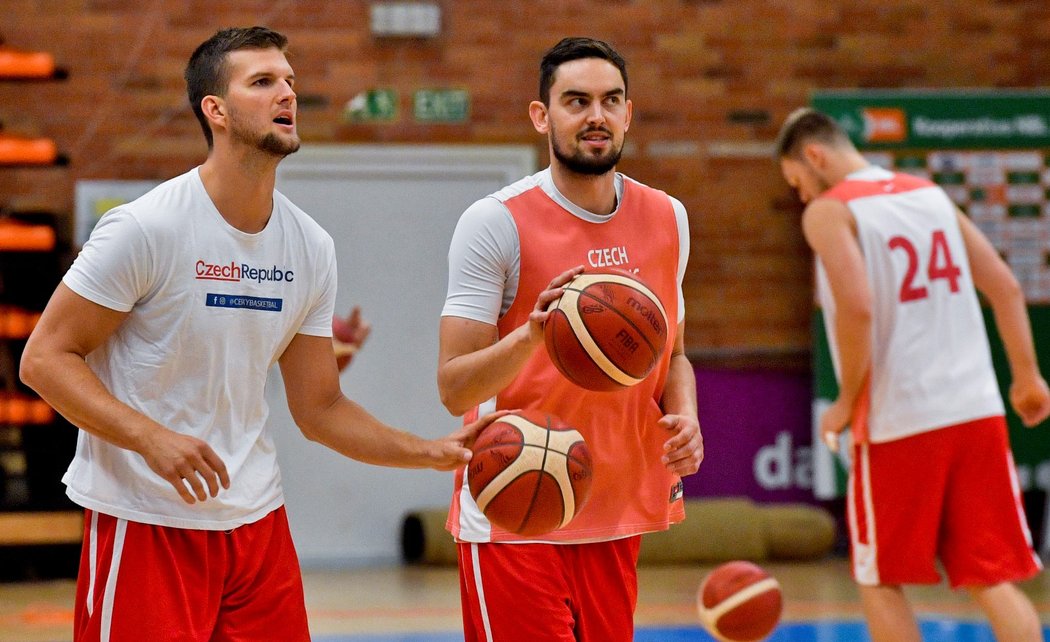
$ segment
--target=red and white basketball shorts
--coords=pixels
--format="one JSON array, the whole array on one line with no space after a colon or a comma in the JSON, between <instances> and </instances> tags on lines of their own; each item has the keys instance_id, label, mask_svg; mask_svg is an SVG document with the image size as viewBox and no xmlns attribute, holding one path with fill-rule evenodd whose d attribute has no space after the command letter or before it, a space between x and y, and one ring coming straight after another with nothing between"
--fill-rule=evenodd
<instances>
[{"instance_id":1,"label":"red and white basketball shorts","mask_svg":"<svg viewBox=\"0 0 1050 642\"><path fill-rule=\"evenodd\" d=\"M1042 566L1032 549L1032 541L1023 508L1004 418L998 415L883 443L855 445L849 484L848 513L854 578L862 585L932 584L940 581L936 560L942 563L952 587L981 586L1026 579L1038 573Z\"/></svg>"},{"instance_id":2,"label":"red and white basketball shorts","mask_svg":"<svg viewBox=\"0 0 1050 642\"><path fill-rule=\"evenodd\" d=\"M637 600L637 560L641 537L636 536L611 541L581 544L458 543L461 596L466 642L630 642L633 638L633 618Z\"/></svg>"},{"instance_id":3,"label":"red and white basketball shorts","mask_svg":"<svg viewBox=\"0 0 1050 642\"><path fill-rule=\"evenodd\" d=\"M180 529L138 523L87 510L74 613L74 639L78 642L213 642L310 641L300 570L290 535L285 509L281 507L257 522L226 531Z\"/></svg>"}]
</instances>

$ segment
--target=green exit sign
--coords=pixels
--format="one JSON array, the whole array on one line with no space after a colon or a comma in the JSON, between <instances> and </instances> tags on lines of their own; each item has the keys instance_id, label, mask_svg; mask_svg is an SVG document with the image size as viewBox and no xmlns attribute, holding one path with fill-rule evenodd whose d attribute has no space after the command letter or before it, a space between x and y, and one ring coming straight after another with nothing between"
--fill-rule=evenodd
<instances>
[{"instance_id":1,"label":"green exit sign","mask_svg":"<svg viewBox=\"0 0 1050 642\"><path fill-rule=\"evenodd\" d=\"M460 123L466 121L468 117L470 100L468 91L461 89L422 89L414 92L414 116L417 121L431 123Z\"/></svg>"},{"instance_id":2,"label":"green exit sign","mask_svg":"<svg viewBox=\"0 0 1050 642\"><path fill-rule=\"evenodd\" d=\"M363 91L352 98L345 106L343 112L343 120L349 122L391 122L397 119L398 94L394 89L377 88Z\"/></svg>"}]
</instances>

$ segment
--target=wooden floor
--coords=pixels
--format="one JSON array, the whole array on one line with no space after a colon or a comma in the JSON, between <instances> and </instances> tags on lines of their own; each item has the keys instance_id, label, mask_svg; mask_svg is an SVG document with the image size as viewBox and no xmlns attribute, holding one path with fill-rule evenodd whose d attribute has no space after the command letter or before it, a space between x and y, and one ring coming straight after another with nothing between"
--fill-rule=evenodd
<instances>
[{"instance_id":1,"label":"wooden floor","mask_svg":"<svg viewBox=\"0 0 1050 642\"><path fill-rule=\"evenodd\" d=\"M351 641L355 634L450 632L461 630L456 569L451 567L398 566L394 567L333 571L309 570L303 573L312 632L316 636L340 635ZM73 584L71 580L0 584L0 642L63 642L71 640ZM832 619L858 620L860 615L855 588L849 578L845 560L831 559L821 562L798 564L766 564L766 568L782 583L786 601L784 618L787 622ZM710 567L691 566L644 566L640 568L640 595L636 618L639 627L674 625L692 626L697 622L693 604L698 583ZM964 621L981 618L964 593L955 593L943 585L909 590L920 616L946 616ZM1045 623L1050 625L1050 574L1045 573L1021 586L1035 602Z\"/></svg>"}]
</instances>

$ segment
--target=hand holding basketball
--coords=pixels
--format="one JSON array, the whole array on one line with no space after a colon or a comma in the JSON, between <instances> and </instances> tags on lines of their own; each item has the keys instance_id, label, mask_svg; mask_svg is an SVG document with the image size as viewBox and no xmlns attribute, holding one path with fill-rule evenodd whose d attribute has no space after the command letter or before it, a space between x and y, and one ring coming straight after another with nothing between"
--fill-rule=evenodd
<instances>
[{"instance_id":1,"label":"hand holding basketball","mask_svg":"<svg viewBox=\"0 0 1050 642\"><path fill-rule=\"evenodd\" d=\"M530 333L530 338L538 342L544 338L546 321L550 315L551 304L564 294L564 286L569 283L585 270L581 264L563 272L550 281L546 289L540 293L529 319Z\"/></svg>"},{"instance_id":2,"label":"hand holding basketball","mask_svg":"<svg viewBox=\"0 0 1050 642\"><path fill-rule=\"evenodd\" d=\"M719 642L756 642L764 639L776 628L782 612L782 596L779 583L762 568L748 561L731 561L716 567L704 578L698 590L697 601L698 612L701 623Z\"/></svg>"},{"instance_id":3,"label":"hand holding basketball","mask_svg":"<svg viewBox=\"0 0 1050 642\"><path fill-rule=\"evenodd\" d=\"M464 426L443 438L430 442L430 447L426 453L427 467L439 470L455 470L472 459L471 449L480 433L488 426L511 411L501 410L484 416L479 419Z\"/></svg>"}]
</instances>

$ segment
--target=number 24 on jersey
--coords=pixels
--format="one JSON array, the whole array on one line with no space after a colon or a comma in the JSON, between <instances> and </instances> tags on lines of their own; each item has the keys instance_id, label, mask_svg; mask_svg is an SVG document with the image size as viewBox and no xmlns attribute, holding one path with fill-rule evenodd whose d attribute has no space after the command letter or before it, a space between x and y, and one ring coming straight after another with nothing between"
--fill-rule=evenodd
<instances>
[{"instance_id":1,"label":"number 24 on jersey","mask_svg":"<svg viewBox=\"0 0 1050 642\"><path fill-rule=\"evenodd\" d=\"M927 279L931 283L938 279L946 279L952 293L958 293L961 270L953 260L944 230L938 229L932 232L931 251L928 263L925 267ZM905 252L908 262L905 274L899 290L899 299L902 303L928 298L928 287L915 283L920 267L921 259L914 243L907 237L898 235L889 239L888 246L890 250L901 250Z\"/></svg>"}]
</instances>

